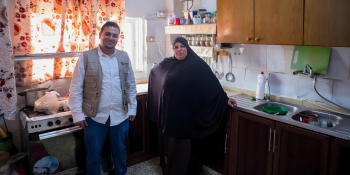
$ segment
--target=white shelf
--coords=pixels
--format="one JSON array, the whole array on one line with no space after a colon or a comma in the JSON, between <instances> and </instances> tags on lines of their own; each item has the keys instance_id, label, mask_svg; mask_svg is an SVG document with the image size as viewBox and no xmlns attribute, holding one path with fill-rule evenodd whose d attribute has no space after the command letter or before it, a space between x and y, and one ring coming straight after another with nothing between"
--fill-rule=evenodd
<instances>
[{"instance_id":1,"label":"white shelf","mask_svg":"<svg viewBox=\"0 0 350 175\"><path fill-rule=\"evenodd\" d=\"M165 34L216 34L216 24L201 24L197 25L173 25L165 26Z\"/></svg>"}]
</instances>

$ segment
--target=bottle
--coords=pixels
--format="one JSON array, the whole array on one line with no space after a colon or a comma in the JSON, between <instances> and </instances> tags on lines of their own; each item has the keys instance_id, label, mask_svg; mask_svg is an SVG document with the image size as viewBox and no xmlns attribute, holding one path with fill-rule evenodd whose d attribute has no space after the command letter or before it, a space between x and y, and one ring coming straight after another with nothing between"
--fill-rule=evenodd
<instances>
[{"instance_id":1,"label":"bottle","mask_svg":"<svg viewBox=\"0 0 350 175\"><path fill-rule=\"evenodd\" d=\"M172 24L176 25L180 25L180 17L179 19L178 15L174 15L174 23Z\"/></svg>"},{"instance_id":2,"label":"bottle","mask_svg":"<svg viewBox=\"0 0 350 175\"><path fill-rule=\"evenodd\" d=\"M175 25L173 24L174 22L174 17L173 19L171 12L170 15L168 19L168 25Z\"/></svg>"},{"instance_id":3,"label":"bottle","mask_svg":"<svg viewBox=\"0 0 350 175\"><path fill-rule=\"evenodd\" d=\"M265 88L265 84L266 78L263 71L262 73L261 71L261 75L260 73L257 78L258 80L256 94L256 99L264 99Z\"/></svg>"},{"instance_id":4,"label":"bottle","mask_svg":"<svg viewBox=\"0 0 350 175\"><path fill-rule=\"evenodd\" d=\"M4 129L3 130L2 126L0 126L0 134L1 138L6 138L8 135Z\"/></svg>"}]
</instances>

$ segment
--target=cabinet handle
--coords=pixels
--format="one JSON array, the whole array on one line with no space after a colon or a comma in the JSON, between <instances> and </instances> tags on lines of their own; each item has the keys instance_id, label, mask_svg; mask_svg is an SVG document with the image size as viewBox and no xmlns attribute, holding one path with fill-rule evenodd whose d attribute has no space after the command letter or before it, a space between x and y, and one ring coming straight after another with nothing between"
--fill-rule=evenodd
<instances>
[{"instance_id":1,"label":"cabinet handle","mask_svg":"<svg viewBox=\"0 0 350 175\"><path fill-rule=\"evenodd\" d=\"M269 153L270 151L270 147L272 146L271 143L271 137L272 129L270 127L269 136L269 143L268 141Z\"/></svg>"},{"instance_id":2,"label":"cabinet handle","mask_svg":"<svg viewBox=\"0 0 350 175\"><path fill-rule=\"evenodd\" d=\"M259 39L261 38L257 37L256 36L255 41L259 41Z\"/></svg>"},{"instance_id":3,"label":"cabinet handle","mask_svg":"<svg viewBox=\"0 0 350 175\"><path fill-rule=\"evenodd\" d=\"M273 149L273 154L274 152L276 147L275 144L275 137L277 132L276 131L275 129L274 132L274 136Z\"/></svg>"},{"instance_id":4,"label":"cabinet handle","mask_svg":"<svg viewBox=\"0 0 350 175\"><path fill-rule=\"evenodd\" d=\"M253 38L249 37L245 39L247 40L248 41L249 41Z\"/></svg>"},{"instance_id":5,"label":"cabinet handle","mask_svg":"<svg viewBox=\"0 0 350 175\"><path fill-rule=\"evenodd\" d=\"M228 135L226 133L225 144L225 148L224 153L226 153L227 147L227 145L226 147L227 143Z\"/></svg>"}]
</instances>

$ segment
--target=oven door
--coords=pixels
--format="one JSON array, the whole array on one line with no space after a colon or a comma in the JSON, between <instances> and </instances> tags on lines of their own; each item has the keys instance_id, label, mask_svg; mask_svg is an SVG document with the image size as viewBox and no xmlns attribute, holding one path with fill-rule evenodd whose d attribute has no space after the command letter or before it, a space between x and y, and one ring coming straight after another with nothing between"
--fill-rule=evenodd
<instances>
[{"instance_id":1,"label":"oven door","mask_svg":"<svg viewBox=\"0 0 350 175\"><path fill-rule=\"evenodd\" d=\"M45 172L49 172L49 174L59 174L63 175L74 174L85 174L86 152L84 144L84 131L78 126L74 126L66 128L43 133L35 133L29 135L29 144L30 160L31 174L34 175L40 174L45 174ZM107 172L113 169L113 164L111 161L111 153L108 139L105 143L102 155L104 159L101 168L101 172Z\"/></svg>"}]
</instances>

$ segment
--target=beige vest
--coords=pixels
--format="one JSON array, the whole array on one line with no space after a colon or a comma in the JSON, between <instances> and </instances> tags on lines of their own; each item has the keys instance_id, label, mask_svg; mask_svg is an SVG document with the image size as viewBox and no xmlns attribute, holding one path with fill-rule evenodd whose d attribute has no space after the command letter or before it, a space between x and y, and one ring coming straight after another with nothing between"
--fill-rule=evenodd
<instances>
[{"instance_id":1,"label":"beige vest","mask_svg":"<svg viewBox=\"0 0 350 175\"><path fill-rule=\"evenodd\" d=\"M83 52L85 72L85 78L83 90L83 96L82 111L86 116L91 117L96 117L100 99L102 86L102 79L103 75L98 53L98 48L95 48L88 51ZM129 68L129 58L126 52L117 50L116 56L118 61L119 73L120 80L121 84L123 106L123 110L128 111L128 103L130 103L128 96L126 92L126 80L128 76Z\"/></svg>"}]
</instances>

